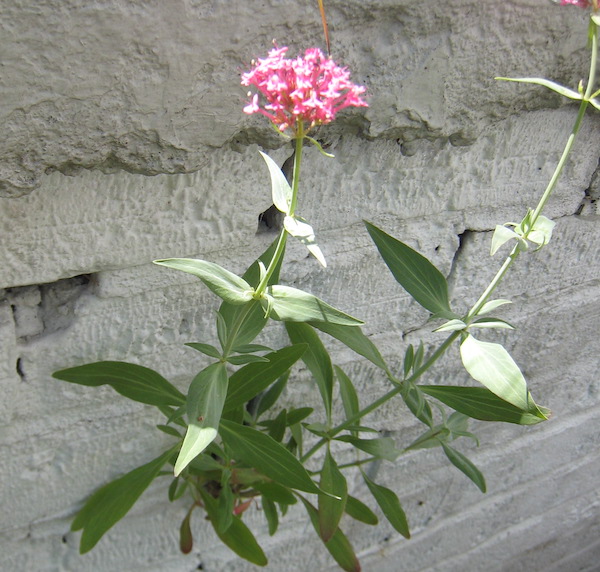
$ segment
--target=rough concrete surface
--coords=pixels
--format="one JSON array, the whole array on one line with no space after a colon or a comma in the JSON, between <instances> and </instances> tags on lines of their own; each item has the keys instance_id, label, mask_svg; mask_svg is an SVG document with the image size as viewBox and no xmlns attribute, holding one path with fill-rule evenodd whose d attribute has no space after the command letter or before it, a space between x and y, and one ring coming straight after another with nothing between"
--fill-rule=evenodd
<instances>
[{"instance_id":1,"label":"rough concrete surface","mask_svg":"<svg viewBox=\"0 0 600 572\"><path fill-rule=\"evenodd\" d=\"M178 527L187 509L181 502L169 503L162 483L154 483L126 517L88 555L78 555L78 534L69 532L70 520L94 488L155 457L170 440L153 429L159 419L155 411L116 396L111 390L72 386L50 378L54 370L103 359L127 360L155 368L184 390L204 360L183 343L214 340L214 298L195 278L151 265L153 258L196 255L240 272L273 240L274 233L257 233L258 217L271 203L267 171L257 151L266 149L281 165L292 149L260 118L242 114L245 91L238 78L253 58L265 55L275 39L294 53L324 41L317 0L0 0L0 126L0 390L0 569L4 571L254 571L221 544L205 521L194 522L196 545L188 557L178 552ZM423 252L448 276L454 305L461 312L477 298L501 262L488 256L494 225L520 218L544 191L575 118L576 108L543 88L494 81L494 76L543 76L573 87L587 74L586 14L542 0L422 0L325 0L334 58L351 69L353 80L367 86L369 108L349 111L314 135L336 158L326 159L313 148L306 148L299 212L313 224L329 265L324 270L299 247L290 246L283 281L308 290L365 321L365 331L396 366L408 343L437 343L425 313L409 299L385 269L360 221L369 220ZM497 293L514 301L501 312L518 330L487 335L504 343L523 369L536 400L554 410L551 421L531 428L473 423L482 445L460 445L488 477L486 496L449 465L439 450L414 452L371 469L378 481L398 491L414 535L404 541L385 520L377 528L342 522L367 571L593 571L600 565L600 498L598 489L600 426L600 319L599 118L590 112L546 213L557 222L551 245L539 252L523 255ZM291 509L273 538L260 511L248 511L247 518L270 559L269 570L336 569L299 506ZM332 343L333 359L353 377L363 400L386 391L385 380L350 351ZM398 401L391 402L367 420L405 447L420 430ZM426 377L429 383L470 383L455 350ZM284 397L291 406L319 400L305 370L299 368ZM369 499L359 476L348 474L351 494ZM282 330L270 325L263 339L277 344Z\"/></svg>"}]
</instances>

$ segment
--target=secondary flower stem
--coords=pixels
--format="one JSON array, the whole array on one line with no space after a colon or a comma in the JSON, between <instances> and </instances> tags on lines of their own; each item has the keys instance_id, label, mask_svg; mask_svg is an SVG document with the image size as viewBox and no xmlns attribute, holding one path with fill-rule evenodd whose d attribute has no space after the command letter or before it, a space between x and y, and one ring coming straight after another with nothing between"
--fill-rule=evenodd
<instances>
[{"instance_id":1,"label":"secondary flower stem","mask_svg":"<svg viewBox=\"0 0 600 572\"><path fill-rule=\"evenodd\" d=\"M404 384L400 383L395 387L363 409L340 424L328 431L328 437L320 439L301 459L301 462L305 462L309 458L327 442L332 438L342 431L353 425L363 417L381 406L392 398L402 392ZM413 382L421 377L446 351L460 334L457 330L448 337L416 372L405 381L409 383Z\"/></svg>"},{"instance_id":2,"label":"secondary flower stem","mask_svg":"<svg viewBox=\"0 0 600 572\"><path fill-rule=\"evenodd\" d=\"M550 180L536 208L531 215L530 224L523 236L525 240L541 214L554 190L573 147L574 142L579 131L592 93L595 80L597 60L598 41L597 36L597 27L593 21L589 24L592 28L591 40L592 46L591 61L586 90L580 105L576 120L560 159ZM519 242L512 250L486 289L467 314L468 318L476 316L490 297L522 250L522 246Z\"/></svg>"},{"instance_id":3,"label":"secondary flower stem","mask_svg":"<svg viewBox=\"0 0 600 572\"><path fill-rule=\"evenodd\" d=\"M298 120L297 125L297 136L295 142L295 147L294 164L292 186L292 194L289 211L289 215L293 217L297 202L303 146L304 133L303 122ZM288 233L284 227L281 231L275 252L263 278L256 289L255 297L260 297L266 289L269 281L284 251Z\"/></svg>"}]
</instances>

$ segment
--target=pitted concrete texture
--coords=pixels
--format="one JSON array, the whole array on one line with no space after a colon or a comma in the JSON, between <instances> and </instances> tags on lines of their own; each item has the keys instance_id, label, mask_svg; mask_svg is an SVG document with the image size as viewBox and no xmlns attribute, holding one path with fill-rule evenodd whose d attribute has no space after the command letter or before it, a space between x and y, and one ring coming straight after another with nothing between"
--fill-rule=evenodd
<instances>
[{"instance_id":1,"label":"pitted concrete texture","mask_svg":"<svg viewBox=\"0 0 600 572\"><path fill-rule=\"evenodd\" d=\"M178 552L178 529L188 507L166 500L166 479L151 486L129 514L88 555L78 555L79 534L69 532L70 521L84 499L98 486L155 457L171 440L153 427L164 419L151 408L126 401L107 388L91 389L53 380L52 371L98 360L125 360L155 368L183 390L206 360L182 344L193 341L215 342L215 299L196 278L150 264L154 258L198 256L240 273L276 236L271 232L257 232L259 215L271 205L269 174L257 151L265 150L281 165L292 149L261 117L243 115L244 92L239 73L269 50L274 39L295 54L313 45L325 47L317 0L177 0L140 2L117 0L0 0L0 126L0 436L0 570L125 571L255 571L220 543L203 517L192 521L196 543L189 557ZM367 86L369 108L348 111L314 135L336 158L327 160L312 146L305 150L298 212L312 224L329 266L323 270L300 245L290 244L281 281L309 291L366 322L364 329L394 367L400 367L406 345L424 339L428 349L440 341L426 313L398 286L375 251L361 221L369 220L428 256L448 278L456 311L464 311L476 300L500 264L505 249L490 259L489 246L494 225L518 220L537 202L552 174L576 116L576 108L544 88L497 81L494 76L543 76L573 87L587 74L586 13L542 0L483 1L477 0L325 0L335 60L350 68L354 81ZM373 478L399 493L414 535L407 542L385 520L371 528L345 518L341 524L368 572L598 570L600 501L597 484L600 413L600 220L598 216L600 118L590 112L546 212L557 223L549 247L522 255L496 294L513 302L498 313L518 330L483 333L480 338L502 342L521 366L537 401L553 410L551 421L531 428L473 422L482 444L457 443L488 477L486 496L450 466L440 450L418 451L371 468ZM259 507L244 515L269 557L269 571L336 569L300 507L294 506L271 538ZM353 378L363 404L388 390L384 377L350 351L331 342L332 358ZM392 401L365 420L406 447L422 431L400 401ZM286 407L318 405L318 395L304 367L297 367L284 396ZM455 348L428 373L425 383L470 384ZM350 493L373 505L359 475L348 472ZM274 323L264 332L264 343L281 344L282 328ZM339 457L352 462L352 454L340 446Z\"/></svg>"}]
</instances>

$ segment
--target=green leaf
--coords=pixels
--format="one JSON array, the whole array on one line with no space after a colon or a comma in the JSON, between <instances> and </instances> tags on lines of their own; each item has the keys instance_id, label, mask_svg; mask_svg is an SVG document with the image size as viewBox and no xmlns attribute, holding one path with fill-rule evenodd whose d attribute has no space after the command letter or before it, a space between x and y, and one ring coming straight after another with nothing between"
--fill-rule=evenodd
<instances>
[{"instance_id":1,"label":"green leaf","mask_svg":"<svg viewBox=\"0 0 600 572\"><path fill-rule=\"evenodd\" d=\"M219 309L219 314L222 318L223 324L220 329L231 330L234 336L233 347L243 346L252 342L265 326L268 320L262 307L258 300L252 300L242 307L223 302ZM260 264L268 266L275 253L278 240L275 240L267 249L247 270L242 277L246 282L254 286L258 286L260 279ZM277 283L283 259L282 255L269 280L268 285ZM227 335L220 335L220 339L225 339ZM221 341L223 348L226 344ZM241 324L239 320L243 317Z\"/></svg>"},{"instance_id":2,"label":"green leaf","mask_svg":"<svg viewBox=\"0 0 600 572\"><path fill-rule=\"evenodd\" d=\"M411 370L413 366L414 360L414 347L410 343L405 352L403 364L403 368L404 380L408 377Z\"/></svg>"},{"instance_id":3,"label":"green leaf","mask_svg":"<svg viewBox=\"0 0 600 572\"><path fill-rule=\"evenodd\" d=\"M220 532L215 524L218 522L218 501L202 488L199 491L201 495L204 506L210 520L217 534L221 541L240 557L250 562L259 566L266 566L268 561L262 549L252 533L239 517L234 517L229 527L226 532Z\"/></svg>"},{"instance_id":4,"label":"green leaf","mask_svg":"<svg viewBox=\"0 0 600 572\"><path fill-rule=\"evenodd\" d=\"M366 227L381 255L394 277L413 298L426 309L435 314L439 312L451 312L449 304L447 281L438 269L426 258L403 243L390 236L372 224L365 222Z\"/></svg>"},{"instance_id":5,"label":"green leaf","mask_svg":"<svg viewBox=\"0 0 600 572\"><path fill-rule=\"evenodd\" d=\"M221 352L215 347L209 344L192 342L193 343L188 343L184 344L184 345L196 350L206 355L217 359L221 359Z\"/></svg>"},{"instance_id":6,"label":"green leaf","mask_svg":"<svg viewBox=\"0 0 600 572\"><path fill-rule=\"evenodd\" d=\"M421 391L437 399L452 408L470 417L485 421L496 421L512 423L523 425L534 425L548 418L549 410L543 410L538 414L531 413L520 409L500 398L485 387L462 387L436 385L432 386L419 386Z\"/></svg>"},{"instance_id":7,"label":"green leaf","mask_svg":"<svg viewBox=\"0 0 600 572\"><path fill-rule=\"evenodd\" d=\"M280 211L288 215L291 204L292 196L292 190L284 174L276 162L266 154L259 151L266 163L270 173L272 188L272 197L273 203L279 211Z\"/></svg>"},{"instance_id":8,"label":"green leaf","mask_svg":"<svg viewBox=\"0 0 600 572\"><path fill-rule=\"evenodd\" d=\"M406 404L415 417L428 426L433 426L433 418L430 406L417 386L410 382L405 382L405 384L402 396Z\"/></svg>"},{"instance_id":9,"label":"green leaf","mask_svg":"<svg viewBox=\"0 0 600 572\"><path fill-rule=\"evenodd\" d=\"M350 379L340 367L336 366L335 367L336 376L338 380L340 388L340 393L346 418L347 419L351 418L360 411L358 396L353 384ZM355 422L359 423L361 419L356 419Z\"/></svg>"},{"instance_id":10,"label":"green leaf","mask_svg":"<svg viewBox=\"0 0 600 572\"><path fill-rule=\"evenodd\" d=\"M450 430L443 425L436 425L425 432L408 446L405 449L405 451L412 450L432 448L440 446L442 441L447 441L450 437Z\"/></svg>"},{"instance_id":11,"label":"green leaf","mask_svg":"<svg viewBox=\"0 0 600 572\"><path fill-rule=\"evenodd\" d=\"M277 401L286 385L289 378L290 370L288 369L281 377L259 396L256 411L256 418L258 418L265 412L273 406Z\"/></svg>"},{"instance_id":12,"label":"green leaf","mask_svg":"<svg viewBox=\"0 0 600 572\"><path fill-rule=\"evenodd\" d=\"M498 318L486 317L474 319L470 326L471 327L481 328L496 329L506 329L515 330L514 326L504 320Z\"/></svg>"},{"instance_id":13,"label":"green leaf","mask_svg":"<svg viewBox=\"0 0 600 572\"><path fill-rule=\"evenodd\" d=\"M498 300L493 300L486 302L478 313L479 316L483 314L488 313L503 305L513 303L509 300L505 299L496 299Z\"/></svg>"},{"instance_id":14,"label":"green leaf","mask_svg":"<svg viewBox=\"0 0 600 572\"><path fill-rule=\"evenodd\" d=\"M387 366L377 347L371 341L362 331L359 326L348 326L326 322L313 322L309 322L311 326L337 339L358 354L364 357L383 370L387 370Z\"/></svg>"},{"instance_id":15,"label":"green leaf","mask_svg":"<svg viewBox=\"0 0 600 572\"><path fill-rule=\"evenodd\" d=\"M222 299L230 304L239 305L244 304L252 300L253 290L251 286L243 279L214 263L202 260L178 258L155 260L155 264L189 273L200 278L205 285L213 292Z\"/></svg>"},{"instance_id":16,"label":"green leaf","mask_svg":"<svg viewBox=\"0 0 600 572\"><path fill-rule=\"evenodd\" d=\"M273 352L272 348L259 344L247 344L233 347L233 351L243 354L251 353L264 352Z\"/></svg>"},{"instance_id":17,"label":"green leaf","mask_svg":"<svg viewBox=\"0 0 600 572\"><path fill-rule=\"evenodd\" d=\"M181 434L173 427L166 425L164 425L160 424L155 426L161 431L169 435L174 436L178 438L181 438Z\"/></svg>"},{"instance_id":18,"label":"green leaf","mask_svg":"<svg viewBox=\"0 0 600 572\"><path fill-rule=\"evenodd\" d=\"M333 536L338 527L341 518L344 512L348 493L346 479L340 471L328 448L325 457L320 480L320 488L331 494L327 495L320 494L318 498L319 526L319 532L321 537L324 542L328 542Z\"/></svg>"},{"instance_id":19,"label":"green leaf","mask_svg":"<svg viewBox=\"0 0 600 572\"><path fill-rule=\"evenodd\" d=\"M259 471L266 476L287 487L318 494L319 490L308 474L304 467L297 458L284 447L267 435L250 427L237 424L222 419L220 427L220 434L225 444L232 452L234 457Z\"/></svg>"},{"instance_id":20,"label":"green leaf","mask_svg":"<svg viewBox=\"0 0 600 572\"><path fill-rule=\"evenodd\" d=\"M200 372L194 379L190 385L187 401L188 428L178 457L174 469L175 476L178 476L185 467L215 439L227 392L228 380L226 366L222 363L217 363L209 366Z\"/></svg>"},{"instance_id":21,"label":"green leaf","mask_svg":"<svg viewBox=\"0 0 600 572\"><path fill-rule=\"evenodd\" d=\"M333 383L333 370L330 357L319 337L311 326L303 323L291 323L287 322L285 325L290 340L295 344L305 344L307 349L303 354L301 359L306 365L312 374L321 395L328 420L331 420L332 397Z\"/></svg>"},{"instance_id":22,"label":"green leaf","mask_svg":"<svg viewBox=\"0 0 600 572\"><path fill-rule=\"evenodd\" d=\"M522 237L514 231L514 230L503 225L496 225L492 238L491 244L490 255L492 256L506 243L514 239L518 240Z\"/></svg>"},{"instance_id":23,"label":"green leaf","mask_svg":"<svg viewBox=\"0 0 600 572\"><path fill-rule=\"evenodd\" d=\"M292 505L298 501L290 489L274 482L257 482L252 485L254 489L259 490L264 497L268 497L271 501L287 505Z\"/></svg>"},{"instance_id":24,"label":"green leaf","mask_svg":"<svg viewBox=\"0 0 600 572\"><path fill-rule=\"evenodd\" d=\"M538 217L532 229L528 234L527 239L541 247L549 243L555 224L555 222L542 215Z\"/></svg>"},{"instance_id":25,"label":"green leaf","mask_svg":"<svg viewBox=\"0 0 600 572\"><path fill-rule=\"evenodd\" d=\"M262 499L262 505L263 511L267 520L268 525L269 535L272 536L276 533L279 523L279 519L277 510L274 502L267 498L263 496Z\"/></svg>"},{"instance_id":26,"label":"green leaf","mask_svg":"<svg viewBox=\"0 0 600 572\"><path fill-rule=\"evenodd\" d=\"M352 326L361 325L363 322L336 309L309 293L290 287L278 285L268 287L267 292L272 301L271 318L282 321L303 322L319 321ZM265 311L269 310L267 298L262 298L261 303Z\"/></svg>"},{"instance_id":27,"label":"green leaf","mask_svg":"<svg viewBox=\"0 0 600 572\"><path fill-rule=\"evenodd\" d=\"M362 472L363 478L375 500L381 509L383 513L392 526L403 536L408 539L410 538L410 532L406 517L399 500L396 494L391 490L383 486L377 484L368 478L366 474Z\"/></svg>"},{"instance_id":28,"label":"green leaf","mask_svg":"<svg viewBox=\"0 0 600 572\"><path fill-rule=\"evenodd\" d=\"M158 474L162 468L171 458L175 449L173 448L146 464L137 468L117 479L105 485L93 494L76 516L71 527L72 531L83 530L80 542L80 554L85 553L92 549L106 532L125 515Z\"/></svg>"},{"instance_id":29,"label":"green leaf","mask_svg":"<svg viewBox=\"0 0 600 572\"><path fill-rule=\"evenodd\" d=\"M499 344L479 341L475 339L472 335L468 335L461 344L460 349L461 358L465 368L472 377L481 383L498 396L521 410L529 411L536 407L529 398L526 381L517 365L504 347Z\"/></svg>"},{"instance_id":30,"label":"green leaf","mask_svg":"<svg viewBox=\"0 0 600 572\"><path fill-rule=\"evenodd\" d=\"M236 355L227 357L227 362L233 365L243 365L251 363L264 363L269 361L267 357L259 356L251 354L246 354L242 355Z\"/></svg>"},{"instance_id":31,"label":"green leaf","mask_svg":"<svg viewBox=\"0 0 600 572\"><path fill-rule=\"evenodd\" d=\"M57 371L52 374L54 378L82 385L96 387L106 384L111 386L115 391L128 398L143 403L156 406L163 406L168 405L177 406L185 403L185 396L157 372L145 367L125 362L113 361L104 361Z\"/></svg>"},{"instance_id":32,"label":"green leaf","mask_svg":"<svg viewBox=\"0 0 600 572\"><path fill-rule=\"evenodd\" d=\"M285 434L285 430L287 425L287 410L284 408L270 424L268 433L271 438L278 442L282 441Z\"/></svg>"},{"instance_id":33,"label":"green leaf","mask_svg":"<svg viewBox=\"0 0 600 572\"><path fill-rule=\"evenodd\" d=\"M446 332L462 330L466 328L467 326L462 320L458 319L453 319L448 321L441 326L432 331L437 333L442 332Z\"/></svg>"},{"instance_id":34,"label":"green leaf","mask_svg":"<svg viewBox=\"0 0 600 572\"><path fill-rule=\"evenodd\" d=\"M484 493L486 492L486 485L484 476L474 464L464 455L447 444L443 442L441 444L446 455L453 465L465 474L468 478L472 480L479 489Z\"/></svg>"},{"instance_id":35,"label":"green leaf","mask_svg":"<svg viewBox=\"0 0 600 572\"><path fill-rule=\"evenodd\" d=\"M302 244L306 246L309 251L318 261L323 267L327 266L325 259L319 247L316 243L316 240L313 228L301 217L291 216L285 216L284 221L284 228L290 235L298 239Z\"/></svg>"},{"instance_id":36,"label":"green leaf","mask_svg":"<svg viewBox=\"0 0 600 572\"><path fill-rule=\"evenodd\" d=\"M221 533L225 533L229 528L233 522L234 496L228 482L232 473L228 470L224 470L221 481L221 487L218 500L217 520L214 523L216 529Z\"/></svg>"},{"instance_id":37,"label":"green leaf","mask_svg":"<svg viewBox=\"0 0 600 572\"><path fill-rule=\"evenodd\" d=\"M499 80L513 82L525 83L541 85L550 89L570 99L577 100L583 99L581 94L573 90L567 88L549 80L540 78L517 78L497 77L494 79Z\"/></svg>"},{"instance_id":38,"label":"green leaf","mask_svg":"<svg viewBox=\"0 0 600 572\"><path fill-rule=\"evenodd\" d=\"M349 495L348 495L345 508L345 512L354 519L369 525L377 525L379 521L375 514L368 506L358 499Z\"/></svg>"},{"instance_id":39,"label":"green leaf","mask_svg":"<svg viewBox=\"0 0 600 572\"><path fill-rule=\"evenodd\" d=\"M361 568L352 546L341 529L337 528L331 539L323 544L341 568L348 572L360 572ZM320 538L320 529L318 513L317 509L308 501L302 497L300 497L309 515L312 525Z\"/></svg>"},{"instance_id":40,"label":"green leaf","mask_svg":"<svg viewBox=\"0 0 600 572\"><path fill-rule=\"evenodd\" d=\"M264 363L250 363L231 375L229 382L229 389L224 408L227 411L247 402L258 394L286 372L303 354L307 348L305 344L300 344L287 347L266 355L268 362Z\"/></svg>"},{"instance_id":41,"label":"green leaf","mask_svg":"<svg viewBox=\"0 0 600 572\"><path fill-rule=\"evenodd\" d=\"M384 437L372 439L364 439L352 436L353 435L343 435L335 438L335 440L351 443L355 447L376 457L394 462L402 452L396 449L394 440L389 437Z\"/></svg>"}]
</instances>

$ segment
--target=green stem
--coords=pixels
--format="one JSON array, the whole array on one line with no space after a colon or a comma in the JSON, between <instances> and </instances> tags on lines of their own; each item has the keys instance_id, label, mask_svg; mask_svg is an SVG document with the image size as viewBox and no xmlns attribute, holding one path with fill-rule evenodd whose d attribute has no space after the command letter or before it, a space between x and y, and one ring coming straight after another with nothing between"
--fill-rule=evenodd
<instances>
[{"instance_id":1,"label":"green stem","mask_svg":"<svg viewBox=\"0 0 600 572\"><path fill-rule=\"evenodd\" d=\"M292 194L289 212L289 216L293 216L297 203L302 155L304 134L303 123L299 121L297 127L297 135L295 147L294 164L292 186ZM270 279L284 251L288 233L284 227L281 231L276 249L274 254L263 278L256 289L255 294L256 299L260 298L263 294L267 287Z\"/></svg>"},{"instance_id":2,"label":"green stem","mask_svg":"<svg viewBox=\"0 0 600 572\"><path fill-rule=\"evenodd\" d=\"M327 438L322 438L301 458L301 462L305 462L310 457L332 438L342 431L354 424L366 415L370 413L403 391L403 384L399 383L395 387L363 409L329 431ZM421 377L446 351L460 334L458 331L452 333L438 348L420 368L405 381L410 383Z\"/></svg>"},{"instance_id":3,"label":"green stem","mask_svg":"<svg viewBox=\"0 0 600 572\"><path fill-rule=\"evenodd\" d=\"M525 240L534 227L556 186L573 146L576 137L580 129L593 89L596 71L598 42L596 25L591 21L593 31L591 35L592 45L591 61L586 90L580 105L576 120L559 161L551 178L537 206L531 216L529 225L522 236ZM522 246L519 242L512 250L486 289L467 314L467 319L476 316L490 297L522 250Z\"/></svg>"},{"instance_id":4,"label":"green stem","mask_svg":"<svg viewBox=\"0 0 600 572\"><path fill-rule=\"evenodd\" d=\"M223 359L226 359L230 354L234 346L235 341L240 330L252 307L252 301L245 303L242 309L237 316L234 324L232 328L231 332L228 332L228 337L227 342L223 350Z\"/></svg>"}]
</instances>

